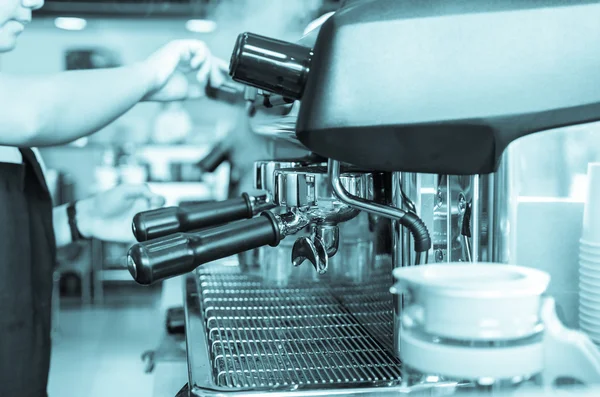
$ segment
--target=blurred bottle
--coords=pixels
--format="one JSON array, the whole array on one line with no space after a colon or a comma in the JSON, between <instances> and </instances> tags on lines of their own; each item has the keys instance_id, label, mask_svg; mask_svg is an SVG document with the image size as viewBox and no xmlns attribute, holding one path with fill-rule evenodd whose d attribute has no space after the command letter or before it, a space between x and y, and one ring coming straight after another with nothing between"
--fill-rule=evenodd
<instances>
[{"instance_id":1,"label":"blurred bottle","mask_svg":"<svg viewBox=\"0 0 600 397\"><path fill-rule=\"evenodd\" d=\"M171 144L180 143L186 139L190 134L193 126L191 117L180 101L163 104L162 109L155 119L154 128L152 138L155 143L164 144Z\"/></svg>"},{"instance_id":2,"label":"blurred bottle","mask_svg":"<svg viewBox=\"0 0 600 397\"><path fill-rule=\"evenodd\" d=\"M124 145L121 149L121 153L118 160L118 167L121 183L132 184L141 184L148 181L148 167L139 160L135 154L135 144L130 143Z\"/></svg>"},{"instance_id":3,"label":"blurred bottle","mask_svg":"<svg viewBox=\"0 0 600 397\"><path fill-rule=\"evenodd\" d=\"M108 147L103 154L102 162L95 170L95 183L96 191L99 192L111 189L118 185L119 181L119 173L116 167L116 155L114 149Z\"/></svg>"}]
</instances>

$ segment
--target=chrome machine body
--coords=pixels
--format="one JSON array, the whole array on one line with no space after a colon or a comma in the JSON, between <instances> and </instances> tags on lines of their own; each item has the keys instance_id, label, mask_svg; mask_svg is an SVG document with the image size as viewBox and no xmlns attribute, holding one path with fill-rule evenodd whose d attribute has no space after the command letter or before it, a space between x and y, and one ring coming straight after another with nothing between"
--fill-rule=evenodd
<instances>
[{"instance_id":1,"label":"chrome machine body","mask_svg":"<svg viewBox=\"0 0 600 397\"><path fill-rule=\"evenodd\" d=\"M600 120L600 93L591 82L600 81L600 52L593 51L600 39L600 3L589 1L570 2L551 0L529 3L438 0L417 1L351 0L321 26L293 44L244 32L238 39L229 69L234 80L248 85L249 113L256 133L303 147L318 156L312 160L257 162L257 187L266 191L261 197L248 196L189 211L168 208L150 236L145 233L129 255L130 271L140 283L149 283L193 270L186 282L187 332L190 381L188 395L273 392L297 395L411 393L445 394L461 389L462 383L404 372L396 356L399 327L394 321L402 310L402 297L393 303L391 268L437 262L482 261L507 263L511 260L511 172L504 149L524 135L555 128ZM273 263L284 260L290 265L282 275L292 281L275 284L263 274L218 262L202 265L247 251L272 252L284 241L290 242ZM312 270L294 280L295 269ZM140 224L148 214L139 214L137 230L147 229ZM335 268L353 277L336 277ZM349 244L340 244L357 229ZM356 255L351 247L362 247Z\"/></svg>"}]
</instances>

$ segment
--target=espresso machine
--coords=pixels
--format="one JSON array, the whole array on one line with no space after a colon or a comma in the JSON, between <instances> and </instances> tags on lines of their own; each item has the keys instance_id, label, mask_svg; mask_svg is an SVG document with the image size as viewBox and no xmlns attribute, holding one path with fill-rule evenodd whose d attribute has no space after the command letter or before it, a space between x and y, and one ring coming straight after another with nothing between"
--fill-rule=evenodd
<instances>
[{"instance_id":1,"label":"espresso machine","mask_svg":"<svg viewBox=\"0 0 600 397\"><path fill-rule=\"evenodd\" d=\"M403 296L391 293L392 269L456 261L510 263L510 177L502 158L510 143L531 133L600 120L600 92L593 83L600 80L600 54L595 49L600 41L600 2L545 0L526 2L351 0L322 24L294 43L248 33L240 34L231 58L230 73L235 81L246 84L247 111L257 134L292 142L310 153L305 157L260 161L255 164L255 187L263 193L185 208L171 207L139 214L134 220L134 233L139 242L129 250L128 267L135 280L144 285L186 273L185 287L189 383L181 395L265 394L316 395L395 394L444 395L479 386L471 382L411 371L399 361L398 346ZM255 252L239 261L239 253Z\"/></svg>"}]
</instances>

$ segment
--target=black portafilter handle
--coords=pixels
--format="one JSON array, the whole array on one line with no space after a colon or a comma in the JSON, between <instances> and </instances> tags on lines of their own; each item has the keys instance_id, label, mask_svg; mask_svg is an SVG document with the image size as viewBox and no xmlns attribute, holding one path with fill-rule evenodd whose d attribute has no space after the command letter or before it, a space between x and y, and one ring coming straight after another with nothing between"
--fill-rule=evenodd
<instances>
[{"instance_id":1,"label":"black portafilter handle","mask_svg":"<svg viewBox=\"0 0 600 397\"><path fill-rule=\"evenodd\" d=\"M205 172L210 173L214 172L220 165L229 159L230 152L230 148L224 143L220 142L212 148L208 155L203 158L197 165L201 171Z\"/></svg>"},{"instance_id":2,"label":"black portafilter handle","mask_svg":"<svg viewBox=\"0 0 600 397\"><path fill-rule=\"evenodd\" d=\"M250 218L254 216L250 195L244 193L242 197L221 201L203 203L182 207L167 207L138 213L134 216L132 224L133 233L139 243L179 232L185 232L223 224L239 220Z\"/></svg>"},{"instance_id":3,"label":"black portafilter handle","mask_svg":"<svg viewBox=\"0 0 600 397\"><path fill-rule=\"evenodd\" d=\"M233 51L230 63L230 76L236 81L295 100L301 99L310 68L313 52L311 48L247 32L239 35Z\"/></svg>"},{"instance_id":4,"label":"black portafilter handle","mask_svg":"<svg viewBox=\"0 0 600 397\"><path fill-rule=\"evenodd\" d=\"M255 218L231 223L202 231L189 233L178 233L141 243L136 244L129 249L127 260L128 268L134 280L140 284L148 285L158 281L190 272L200 265L253 249L268 245L277 246L282 237L276 217L271 212L267 211Z\"/></svg>"}]
</instances>

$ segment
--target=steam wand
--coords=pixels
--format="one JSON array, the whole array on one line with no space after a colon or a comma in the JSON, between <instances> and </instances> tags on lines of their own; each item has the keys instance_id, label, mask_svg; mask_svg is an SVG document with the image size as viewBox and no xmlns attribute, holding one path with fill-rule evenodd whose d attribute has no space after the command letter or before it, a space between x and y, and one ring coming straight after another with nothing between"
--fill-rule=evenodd
<instances>
[{"instance_id":1,"label":"steam wand","mask_svg":"<svg viewBox=\"0 0 600 397\"><path fill-rule=\"evenodd\" d=\"M421 263L421 253L427 253L431 247L431 238L426 226L420 218L414 213L405 211L399 208L384 205L372 202L350 194L343 186L340 179L340 162L336 160L328 159L328 172L333 191L339 200L351 207L390 219L399 221L401 225L407 227L412 233L414 240L414 245L416 253L415 264L418 265ZM425 255L425 264L429 256Z\"/></svg>"}]
</instances>

